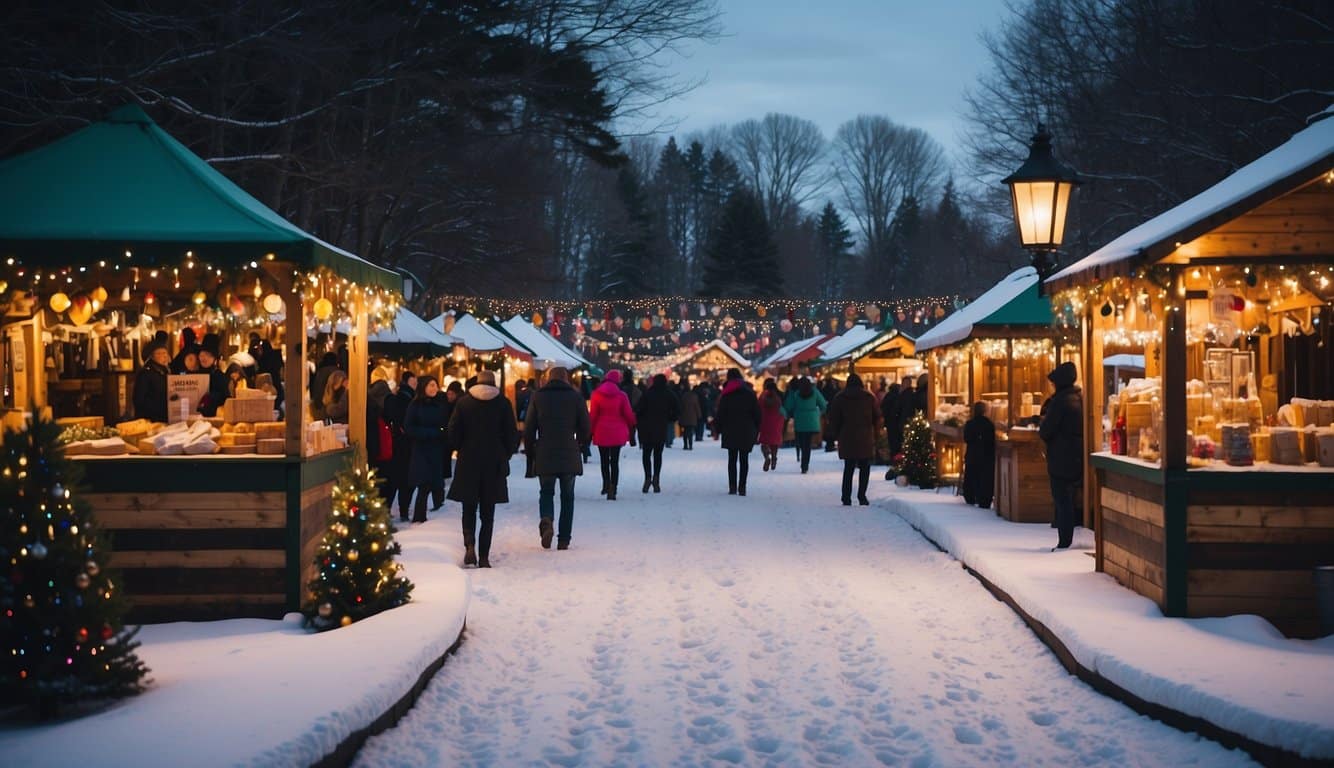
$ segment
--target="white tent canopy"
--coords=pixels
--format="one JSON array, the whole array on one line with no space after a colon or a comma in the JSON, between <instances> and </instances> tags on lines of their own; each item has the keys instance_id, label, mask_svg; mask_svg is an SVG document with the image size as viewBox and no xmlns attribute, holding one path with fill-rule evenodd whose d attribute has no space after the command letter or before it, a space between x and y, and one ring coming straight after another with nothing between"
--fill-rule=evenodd
<instances>
[{"instance_id":1,"label":"white tent canopy","mask_svg":"<svg viewBox=\"0 0 1334 768\"><path fill-rule=\"evenodd\" d=\"M460 339L469 350L476 352L499 352L508 346L515 347L512 343L499 332L469 314L464 314L455 318L455 322L451 331L451 335ZM446 316L443 314L433 320L431 324L443 330Z\"/></svg>"},{"instance_id":2,"label":"white tent canopy","mask_svg":"<svg viewBox=\"0 0 1334 768\"><path fill-rule=\"evenodd\" d=\"M447 355L453 345L461 340L433 326L406 308L400 307L397 311L392 327L383 328L368 335L372 352L388 352L392 349L401 349L410 354L431 355ZM326 323L310 326L307 331L308 336L314 336L320 332L328 333L332 330L339 334L350 335L351 327L350 322L342 321L333 326Z\"/></svg>"},{"instance_id":3,"label":"white tent canopy","mask_svg":"<svg viewBox=\"0 0 1334 768\"><path fill-rule=\"evenodd\" d=\"M781 347L769 356L753 364L753 369L760 371L768 368L785 364L810 348L824 342L829 337L823 333L813 337L792 342Z\"/></svg>"},{"instance_id":4,"label":"white tent canopy","mask_svg":"<svg viewBox=\"0 0 1334 768\"><path fill-rule=\"evenodd\" d=\"M533 352L533 366L540 371L555 367L572 369L589 364L587 360L562 344L542 329L536 327L519 315L501 323L504 330Z\"/></svg>"}]
</instances>

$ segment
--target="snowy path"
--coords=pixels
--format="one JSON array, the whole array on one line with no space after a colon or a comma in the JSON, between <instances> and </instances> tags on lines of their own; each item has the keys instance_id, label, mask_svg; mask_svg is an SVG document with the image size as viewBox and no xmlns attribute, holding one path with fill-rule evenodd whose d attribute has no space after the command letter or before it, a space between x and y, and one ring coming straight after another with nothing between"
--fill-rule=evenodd
<instances>
[{"instance_id":1,"label":"snowy path","mask_svg":"<svg viewBox=\"0 0 1334 768\"><path fill-rule=\"evenodd\" d=\"M878 507L840 507L833 455L817 453L810 475L800 476L788 449L775 473L761 473L755 452L748 498L726 496L725 454L711 441L690 452L666 451L662 494L639 494L638 450L625 451L621 499L610 503L597 496L596 464L578 484L573 547L568 552L543 551L537 541L536 481L511 475L511 504L499 510L491 571L470 571L474 593L464 644L398 727L370 740L359 756L358 766L927 765L1250 765L1248 757L1142 717L1071 678L1014 614L898 517ZM453 504L429 525L458 526Z\"/></svg>"}]
</instances>

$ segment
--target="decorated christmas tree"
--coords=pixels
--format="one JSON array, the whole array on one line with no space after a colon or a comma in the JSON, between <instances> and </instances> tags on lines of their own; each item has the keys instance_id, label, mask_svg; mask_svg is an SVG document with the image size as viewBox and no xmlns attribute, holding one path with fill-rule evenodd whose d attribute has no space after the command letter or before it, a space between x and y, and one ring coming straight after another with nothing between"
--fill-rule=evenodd
<instances>
[{"instance_id":1,"label":"decorated christmas tree","mask_svg":"<svg viewBox=\"0 0 1334 768\"><path fill-rule=\"evenodd\" d=\"M121 618L125 607L113 573L106 568L109 549L96 529L86 500L77 492L78 467L67 460L58 444L61 429L51 421L36 418L28 430L5 433L0 461L0 506L4 507L0 543L0 699L26 704L40 717L52 716L65 706L99 698L127 696L141 691L147 670L135 653L134 631L124 631Z\"/></svg>"},{"instance_id":2,"label":"decorated christmas tree","mask_svg":"<svg viewBox=\"0 0 1334 768\"><path fill-rule=\"evenodd\" d=\"M413 585L398 574L402 567L394 560L402 549L393 539L395 527L376 485L375 471L366 467L358 457L354 465L337 473L332 494L333 507L323 539L315 557L317 576L308 584L309 598L303 609L309 625L320 631L342 626L407 602Z\"/></svg>"},{"instance_id":3,"label":"decorated christmas tree","mask_svg":"<svg viewBox=\"0 0 1334 768\"><path fill-rule=\"evenodd\" d=\"M937 481L936 455L933 448L930 426L921 412L917 412L904 427L903 460L901 466L901 473L907 476L909 484L925 489L934 488Z\"/></svg>"}]
</instances>

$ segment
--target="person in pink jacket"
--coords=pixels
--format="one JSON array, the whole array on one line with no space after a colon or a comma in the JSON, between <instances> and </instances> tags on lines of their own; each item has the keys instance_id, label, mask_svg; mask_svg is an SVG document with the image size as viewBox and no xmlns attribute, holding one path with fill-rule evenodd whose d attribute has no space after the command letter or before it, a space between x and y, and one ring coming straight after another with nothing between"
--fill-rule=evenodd
<instances>
[{"instance_id":1,"label":"person in pink jacket","mask_svg":"<svg viewBox=\"0 0 1334 768\"><path fill-rule=\"evenodd\" d=\"M589 402L592 443L598 448L603 482L602 493L606 495L608 500L615 500L619 474L619 458L621 447L626 444L636 424L636 420L629 398L620 387L621 375L619 371L613 370L608 372L603 382L594 389Z\"/></svg>"}]
</instances>

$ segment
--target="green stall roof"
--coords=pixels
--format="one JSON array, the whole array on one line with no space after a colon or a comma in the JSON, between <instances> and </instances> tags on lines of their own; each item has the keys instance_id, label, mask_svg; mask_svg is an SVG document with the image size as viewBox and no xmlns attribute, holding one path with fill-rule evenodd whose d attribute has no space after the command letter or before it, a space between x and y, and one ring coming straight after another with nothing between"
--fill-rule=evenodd
<instances>
[{"instance_id":1,"label":"green stall roof","mask_svg":"<svg viewBox=\"0 0 1334 768\"><path fill-rule=\"evenodd\" d=\"M933 348L950 345L978 335L985 335L985 328L1024 326L1050 326L1053 322L1050 298L1038 295L1038 275L1032 266L1021 268L1010 274L971 303L947 317L916 340L916 351L920 353Z\"/></svg>"},{"instance_id":2,"label":"green stall roof","mask_svg":"<svg viewBox=\"0 0 1334 768\"><path fill-rule=\"evenodd\" d=\"M274 259L308 269L322 266L351 281L402 291L402 277L306 233L254 198L161 129L139 106L129 105L112 112L108 117L44 147L0 161L0 256L13 257L25 265L52 268L122 259L129 250L135 265L175 266L191 250L197 259L218 265L237 267L274 253Z\"/></svg>"}]
</instances>

